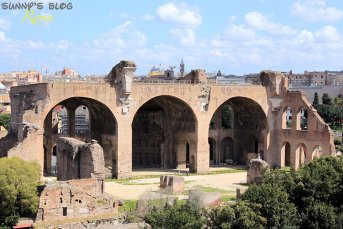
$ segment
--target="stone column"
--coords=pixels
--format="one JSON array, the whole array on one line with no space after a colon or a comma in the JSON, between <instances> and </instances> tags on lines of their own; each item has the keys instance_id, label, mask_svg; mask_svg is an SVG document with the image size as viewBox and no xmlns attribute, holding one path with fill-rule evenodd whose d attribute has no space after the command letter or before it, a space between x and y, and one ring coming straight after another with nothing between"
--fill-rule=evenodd
<instances>
[{"instance_id":1,"label":"stone column","mask_svg":"<svg viewBox=\"0 0 343 229\"><path fill-rule=\"evenodd\" d=\"M44 144L46 151L44 157L44 166L43 171L47 174L45 175L50 175L51 171L51 166L52 148L52 144L53 146L52 139L52 111L50 111L46 117L46 119L44 125L44 132L46 136L45 139Z\"/></svg>"},{"instance_id":2,"label":"stone column","mask_svg":"<svg viewBox=\"0 0 343 229\"><path fill-rule=\"evenodd\" d=\"M202 174L208 172L209 170L209 153L208 140L208 136L207 132L203 132L199 131L197 136L197 140L193 141L191 141L190 146L190 151L192 156L194 151L196 154L194 158L194 172Z\"/></svg>"},{"instance_id":3,"label":"stone column","mask_svg":"<svg viewBox=\"0 0 343 229\"><path fill-rule=\"evenodd\" d=\"M130 178L132 175L132 133L131 120L128 116L122 115L118 120L117 125L118 123L117 130L117 153L115 158L116 166L116 170L115 172L114 177L118 179L123 179Z\"/></svg>"},{"instance_id":4,"label":"stone column","mask_svg":"<svg viewBox=\"0 0 343 229\"><path fill-rule=\"evenodd\" d=\"M291 145L291 153L290 158L291 168L296 169L300 168L299 167L299 151L296 145Z\"/></svg>"},{"instance_id":5,"label":"stone column","mask_svg":"<svg viewBox=\"0 0 343 229\"><path fill-rule=\"evenodd\" d=\"M68 135L69 137L73 137L74 139L75 135L75 111L77 107L78 106L71 104L70 104L66 105L66 106L68 117Z\"/></svg>"}]
</instances>

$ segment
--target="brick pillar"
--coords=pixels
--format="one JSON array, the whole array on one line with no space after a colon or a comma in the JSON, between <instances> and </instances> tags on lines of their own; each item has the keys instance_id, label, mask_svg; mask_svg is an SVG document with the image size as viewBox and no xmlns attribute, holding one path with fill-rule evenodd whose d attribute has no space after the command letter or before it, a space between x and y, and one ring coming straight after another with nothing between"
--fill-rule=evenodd
<instances>
[{"instance_id":1,"label":"brick pillar","mask_svg":"<svg viewBox=\"0 0 343 229\"><path fill-rule=\"evenodd\" d=\"M296 169L300 168L299 167L299 155L300 157L298 147L295 145L291 145L291 156L290 160L291 164L291 168Z\"/></svg>"},{"instance_id":2,"label":"brick pillar","mask_svg":"<svg viewBox=\"0 0 343 229\"><path fill-rule=\"evenodd\" d=\"M69 137L73 137L74 139L75 135L75 111L77 107L78 106L72 105L66 105L67 112L68 116L68 135Z\"/></svg>"},{"instance_id":3,"label":"brick pillar","mask_svg":"<svg viewBox=\"0 0 343 229\"><path fill-rule=\"evenodd\" d=\"M132 175L132 133L131 120L127 117L123 117L122 115L122 119L118 119L117 125L117 153L115 157L116 169L115 174L113 174L115 178L119 179L123 179L130 178Z\"/></svg>"},{"instance_id":4,"label":"brick pillar","mask_svg":"<svg viewBox=\"0 0 343 229\"><path fill-rule=\"evenodd\" d=\"M195 153L194 160L194 172L202 174L208 172L209 170L209 156L208 137L208 127L203 131L199 131L198 129L197 140L193 141L191 141L190 148L190 155L194 155L192 154Z\"/></svg>"},{"instance_id":5,"label":"brick pillar","mask_svg":"<svg viewBox=\"0 0 343 229\"><path fill-rule=\"evenodd\" d=\"M45 146L44 165L43 171L46 173L45 175L49 176L51 172L51 166L52 148L52 111L50 111L46 117L46 119L44 125L44 132L46 136L45 138L44 145Z\"/></svg>"}]
</instances>

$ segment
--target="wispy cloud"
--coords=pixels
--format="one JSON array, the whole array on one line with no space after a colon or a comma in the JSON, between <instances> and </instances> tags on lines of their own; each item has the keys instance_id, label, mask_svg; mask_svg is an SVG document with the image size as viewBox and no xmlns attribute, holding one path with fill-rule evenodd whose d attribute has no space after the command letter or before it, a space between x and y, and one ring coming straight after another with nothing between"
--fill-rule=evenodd
<instances>
[{"instance_id":1,"label":"wispy cloud","mask_svg":"<svg viewBox=\"0 0 343 229\"><path fill-rule=\"evenodd\" d=\"M244 17L247 24L248 25L253 28L259 30L264 30L271 34L280 35L292 35L296 33L296 30L288 26L277 23L271 21L261 13L259 12L250 12L244 15Z\"/></svg>"},{"instance_id":2,"label":"wispy cloud","mask_svg":"<svg viewBox=\"0 0 343 229\"><path fill-rule=\"evenodd\" d=\"M339 20L343 17L343 11L334 7L331 7L327 6L327 4L325 0L303 0L301 1L295 1L292 5L292 9L291 11L292 15L296 16L300 18L305 21L314 22L322 21L329 22L335 22Z\"/></svg>"}]
</instances>

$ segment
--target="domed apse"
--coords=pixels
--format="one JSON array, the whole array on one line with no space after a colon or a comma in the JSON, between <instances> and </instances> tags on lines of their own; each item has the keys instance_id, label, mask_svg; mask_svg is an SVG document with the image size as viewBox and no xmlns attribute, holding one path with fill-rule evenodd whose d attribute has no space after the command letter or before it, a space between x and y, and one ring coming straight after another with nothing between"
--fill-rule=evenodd
<instances>
[{"instance_id":1,"label":"domed apse","mask_svg":"<svg viewBox=\"0 0 343 229\"><path fill-rule=\"evenodd\" d=\"M251 99L243 97L235 97L228 100L219 107L214 114L211 120L209 128L209 138L210 156L210 165L237 164L246 164L250 157L254 157L259 153L262 159L264 156L265 148L264 143L267 131L267 119L265 114L260 105ZM218 144L213 144L214 141Z\"/></svg>"},{"instance_id":2,"label":"domed apse","mask_svg":"<svg viewBox=\"0 0 343 229\"><path fill-rule=\"evenodd\" d=\"M107 106L98 101L88 98L78 97L74 97L63 101L58 104L49 112L44 121L44 136L43 140L44 150L44 174L49 176L51 175L55 175L56 157L56 144L59 137L73 137L85 142L90 142L91 139L95 139L103 147L106 167L106 176L111 178L114 173L115 174L117 135L116 137L116 132L117 123L115 118Z\"/></svg>"},{"instance_id":3,"label":"domed apse","mask_svg":"<svg viewBox=\"0 0 343 229\"><path fill-rule=\"evenodd\" d=\"M194 114L190 107L181 100L170 96L159 96L150 100L141 106L134 117L132 125L132 136L133 141L132 154L132 160L133 168L145 168L150 167L175 169L173 168L184 169L188 163L192 171L193 159L196 152L196 119Z\"/></svg>"}]
</instances>

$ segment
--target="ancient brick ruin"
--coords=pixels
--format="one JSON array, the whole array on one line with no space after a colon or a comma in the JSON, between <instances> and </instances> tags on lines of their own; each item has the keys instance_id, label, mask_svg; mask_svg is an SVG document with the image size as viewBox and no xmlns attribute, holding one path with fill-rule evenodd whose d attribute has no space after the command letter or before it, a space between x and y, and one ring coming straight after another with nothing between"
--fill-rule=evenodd
<instances>
[{"instance_id":1,"label":"ancient brick ruin","mask_svg":"<svg viewBox=\"0 0 343 229\"><path fill-rule=\"evenodd\" d=\"M10 157L17 156L27 160L36 160L41 164L44 175L50 175L59 137L72 137L89 143L94 138L104 150L105 177L130 178L134 167L178 168L183 169L187 164L191 172L206 173L211 165L226 164L246 164L252 155L259 155L272 167L280 167L289 166L297 169L301 164L311 161L314 156L336 155L332 130L325 124L311 104L301 92L288 90L287 79L279 72L263 71L253 84L236 85L208 83L203 70L195 70L179 80L149 82L132 80L137 66L131 61L122 61L111 70L106 82L97 84L83 83L44 83L14 87L10 91L12 113L9 134L0 141L0 155ZM75 132L75 109L80 106L85 106L89 111L91 130L86 136ZM68 133L60 134L55 132L53 111L56 106L62 106L68 111ZM230 123L223 125L222 117L227 118L230 113ZM292 122L286 114L292 114Z\"/></svg>"},{"instance_id":2,"label":"ancient brick ruin","mask_svg":"<svg viewBox=\"0 0 343 229\"><path fill-rule=\"evenodd\" d=\"M57 174L58 182L48 182L40 195L39 208L37 216L37 220L48 221L52 221L69 218L79 218L101 214L118 213L118 201L111 195L104 193L104 157L102 147L93 140L89 144L73 138L59 138L57 142L57 163L58 167Z\"/></svg>"}]
</instances>

